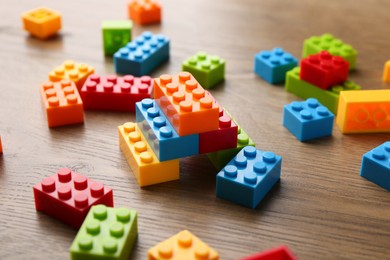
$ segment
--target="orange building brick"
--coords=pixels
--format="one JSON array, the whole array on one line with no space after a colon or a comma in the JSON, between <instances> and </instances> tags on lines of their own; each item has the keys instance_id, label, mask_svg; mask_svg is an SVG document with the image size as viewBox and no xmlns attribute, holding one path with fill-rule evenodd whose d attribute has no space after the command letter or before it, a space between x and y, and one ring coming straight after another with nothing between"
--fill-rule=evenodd
<instances>
[{"instance_id":1,"label":"orange building brick","mask_svg":"<svg viewBox=\"0 0 390 260\"><path fill-rule=\"evenodd\" d=\"M390 60L386 62L384 68L383 77L383 81L388 82L386 83L390 83Z\"/></svg>"},{"instance_id":2,"label":"orange building brick","mask_svg":"<svg viewBox=\"0 0 390 260\"><path fill-rule=\"evenodd\" d=\"M180 136L188 135L217 130L219 126L219 106L212 100L214 100L210 93L205 91L191 74L187 72L181 72L178 76L163 75L155 79L154 92L154 98Z\"/></svg>"},{"instance_id":3,"label":"orange building brick","mask_svg":"<svg viewBox=\"0 0 390 260\"><path fill-rule=\"evenodd\" d=\"M129 122L119 126L118 126L119 142L120 147L138 182L140 187L156 184L179 179L179 159L160 162L149 145L142 133L138 128L135 123Z\"/></svg>"},{"instance_id":4,"label":"orange building brick","mask_svg":"<svg viewBox=\"0 0 390 260\"><path fill-rule=\"evenodd\" d=\"M133 20L134 22L142 25L161 22L161 6L158 2L151 0L137 0L130 2L128 5L128 14L129 18Z\"/></svg>"},{"instance_id":5,"label":"orange building brick","mask_svg":"<svg viewBox=\"0 0 390 260\"><path fill-rule=\"evenodd\" d=\"M148 250L148 260L180 260L184 259L189 260L219 260L219 255L217 251L210 247L188 231L185 230L180 232L172 237L158 244L152 248Z\"/></svg>"},{"instance_id":6,"label":"orange building brick","mask_svg":"<svg viewBox=\"0 0 390 260\"><path fill-rule=\"evenodd\" d=\"M51 82L48 82L40 86L40 90L43 103L46 113L48 125L50 127L54 127L58 126L74 124L79 123L83 123L84 119L83 105L81 98L77 89L74 83L69 80L65 79L55 83Z\"/></svg>"},{"instance_id":7,"label":"orange building brick","mask_svg":"<svg viewBox=\"0 0 390 260\"><path fill-rule=\"evenodd\" d=\"M345 91L341 91L339 99L338 114L336 122L342 133L359 133L382 132L390 132L390 89L385 90L367 90Z\"/></svg>"},{"instance_id":8,"label":"orange building brick","mask_svg":"<svg viewBox=\"0 0 390 260\"><path fill-rule=\"evenodd\" d=\"M88 76L94 73L94 68L85 64L80 63L75 63L75 62L71 60L67 60L61 65L56 68L49 73L49 80L55 82L59 81L63 79L68 79L72 81L76 84L79 92L88 77Z\"/></svg>"},{"instance_id":9,"label":"orange building brick","mask_svg":"<svg viewBox=\"0 0 390 260\"><path fill-rule=\"evenodd\" d=\"M41 39L45 39L50 37L56 34L61 28L61 17L60 13L45 7L40 7L42 8L37 8L29 11L22 14L22 20L24 29L34 36Z\"/></svg>"}]
</instances>

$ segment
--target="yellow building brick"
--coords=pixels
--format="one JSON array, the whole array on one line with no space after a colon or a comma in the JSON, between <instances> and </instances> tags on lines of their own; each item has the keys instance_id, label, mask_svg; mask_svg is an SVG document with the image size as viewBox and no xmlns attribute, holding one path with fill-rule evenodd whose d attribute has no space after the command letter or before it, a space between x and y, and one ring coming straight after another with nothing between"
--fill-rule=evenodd
<instances>
[{"instance_id":1,"label":"yellow building brick","mask_svg":"<svg viewBox=\"0 0 390 260\"><path fill-rule=\"evenodd\" d=\"M388 82L386 83L390 83L390 60L386 62L384 68L383 77L383 81Z\"/></svg>"},{"instance_id":2,"label":"yellow building brick","mask_svg":"<svg viewBox=\"0 0 390 260\"><path fill-rule=\"evenodd\" d=\"M342 133L361 133L384 132L390 132L390 89L386 90L367 90L347 91L343 91L340 93L338 109L338 114L336 122Z\"/></svg>"},{"instance_id":3,"label":"yellow building brick","mask_svg":"<svg viewBox=\"0 0 390 260\"><path fill-rule=\"evenodd\" d=\"M120 148L129 164L138 182L141 187L160 183L179 179L179 159L160 162L157 158L136 124L131 122L118 126L119 142Z\"/></svg>"}]
</instances>

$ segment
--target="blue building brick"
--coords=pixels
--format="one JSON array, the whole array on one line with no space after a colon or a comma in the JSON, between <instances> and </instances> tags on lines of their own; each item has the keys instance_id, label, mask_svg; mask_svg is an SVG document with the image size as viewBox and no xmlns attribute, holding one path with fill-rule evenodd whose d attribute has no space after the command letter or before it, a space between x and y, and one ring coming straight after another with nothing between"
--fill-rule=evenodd
<instances>
[{"instance_id":1,"label":"blue building brick","mask_svg":"<svg viewBox=\"0 0 390 260\"><path fill-rule=\"evenodd\" d=\"M361 176L382 187L390 191L390 141L388 141L368 152L363 155L360 176Z\"/></svg>"},{"instance_id":2,"label":"blue building brick","mask_svg":"<svg viewBox=\"0 0 390 260\"><path fill-rule=\"evenodd\" d=\"M254 68L255 73L264 79L271 84L275 84L284 82L286 77L286 73L290 70L297 66L298 60L293 56L289 53L285 52L282 48L275 48L271 51L262 51L255 55Z\"/></svg>"},{"instance_id":3,"label":"blue building brick","mask_svg":"<svg viewBox=\"0 0 390 260\"><path fill-rule=\"evenodd\" d=\"M136 121L144 136L160 161L165 161L198 154L199 152L199 135L195 134L184 136L179 136L156 102L151 99L143 99L142 101L136 103Z\"/></svg>"},{"instance_id":4,"label":"blue building brick","mask_svg":"<svg viewBox=\"0 0 390 260\"><path fill-rule=\"evenodd\" d=\"M305 101L299 102L295 101L289 104L284 106L283 124L297 139L301 141L305 141L326 136L332 135L333 124L334 118L334 114L330 112L327 108L319 103L317 99L313 98L310 98Z\"/></svg>"},{"instance_id":5,"label":"blue building brick","mask_svg":"<svg viewBox=\"0 0 390 260\"><path fill-rule=\"evenodd\" d=\"M216 185L216 193L217 197L222 198L247 207L255 208L280 178L282 158L274 153L261 151L252 146L246 146L217 174Z\"/></svg>"},{"instance_id":6,"label":"blue building brick","mask_svg":"<svg viewBox=\"0 0 390 260\"><path fill-rule=\"evenodd\" d=\"M149 32L145 32L134 40L129 43L124 47L118 50L114 55L114 63L116 72L122 74L131 74L137 76L142 76L148 74L152 71L158 66L169 59L169 39L162 35L154 35Z\"/></svg>"}]
</instances>

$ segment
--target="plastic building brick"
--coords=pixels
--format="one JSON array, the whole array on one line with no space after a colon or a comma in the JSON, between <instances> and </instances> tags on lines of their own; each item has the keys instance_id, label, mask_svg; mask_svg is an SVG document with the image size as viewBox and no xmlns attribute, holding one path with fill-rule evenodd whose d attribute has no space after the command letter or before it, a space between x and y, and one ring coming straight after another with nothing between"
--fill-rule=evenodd
<instances>
[{"instance_id":1,"label":"plastic building brick","mask_svg":"<svg viewBox=\"0 0 390 260\"><path fill-rule=\"evenodd\" d=\"M288 248L287 246L282 246L275 248L264 251L253 255L242 258L241 260L296 260L299 258L296 258L293 254Z\"/></svg>"},{"instance_id":2,"label":"plastic building brick","mask_svg":"<svg viewBox=\"0 0 390 260\"><path fill-rule=\"evenodd\" d=\"M148 142L160 162L198 154L199 152L199 135L197 134L183 136L179 136L166 117L153 99L145 99L136 104L136 120L139 128Z\"/></svg>"},{"instance_id":3,"label":"plastic building brick","mask_svg":"<svg viewBox=\"0 0 390 260\"><path fill-rule=\"evenodd\" d=\"M140 36L135 39L124 47L118 50L114 55L114 59L115 71L122 74L131 74L136 76L140 76L148 74L161 64L169 59L169 49L170 43L169 39L162 35L154 35L149 32L145 32Z\"/></svg>"},{"instance_id":4,"label":"plastic building brick","mask_svg":"<svg viewBox=\"0 0 390 260\"><path fill-rule=\"evenodd\" d=\"M161 19L161 6L157 1L149 0L137 0L130 2L128 5L128 17L134 21L136 23L143 25L155 23L160 23Z\"/></svg>"},{"instance_id":5,"label":"plastic building brick","mask_svg":"<svg viewBox=\"0 0 390 260\"><path fill-rule=\"evenodd\" d=\"M390 142L388 141L368 152L363 155L361 168L360 175L361 176L378 185L390 191Z\"/></svg>"},{"instance_id":6,"label":"plastic building brick","mask_svg":"<svg viewBox=\"0 0 390 260\"><path fill-rule=\"evenodd\" d=\"M206 153L210 153L217 152L221 150L236 148L237 144L238 137L238 127L235 123L222 107L218 105L219 107L219 126L218 130L208 132L200 133L199 136L199 154Z\"/></svg>"},{"instance_id":7,"label":"plastic building brick","mask_svg":"<svg viewBox=\"0 0 390 260\"><path fill-rule=\"evenodd\" d=\"M342 91L353 90L359 90L362 88L353 82L348 80L341 84L333 86L330 90L324 90L313 85L305 81L301 80L299 76L300 72L299 66L290 71L288 73L287 71L285 89L289 92L294 94L299 97L305 99L312 97L317 99L320 103L328 108L332 113L337 114L339 97L339 93Z\"/></svg>"},{"instance_id":8,"label":"plastic building brick","mask_svg":"<svg viewBox=\"0 0 390 260\"><path fill-rule=\"evenodd\" d=\"M134 210L130 210L127 208L112 208L101 205L97 205L92 207L79 231L78 232L71 246L70 250L71 260L91 260L95 259L118 260L124 260L128 259L131 251L137 239L138 233L138 227L137 212Z\"/></svg>"},{"instance_id":9,"label":"plastic building brick","mask_svg":"<svg viewBox=\"0 0 390 260\"><path fill-rule=\"evenodd\" d=\"M153 247L148 250L148 260L180 260L184 259L189 260L219 260L219 255L217 251L210 247L190 232L185 229L177 234Z\"/></svg>"},{"instance_id":10,"label":"plastic building brick","mask_svg":"<svg viewBox=\"0 0 390 260\"><path fill-rule=\"evenodd\" d=\"M371 90L349 91L343 91L340 93L338 114L336 122L342 133L346 134L349 133L363 133L386 132L390 132L390 89L384 90Z\"/></svg>"},{"instance_id":11,"label":"plastic building brick","mask_svg":"<svg viewBox=\"0 0 390 260\"><path fill-rule=\"evenodd\" d=\"M225 110L226 113L238 127L237 136L237 141L236 146L235 148L222 150L215 152L206 154L214 166L217 170L221 170L227 163L231 161L233 157L237 155L241 150L243 148L247 146L255 146L254 142L242 128L238 125L236 120Z\"/></svg>"},{"instance_id":12,"label":"plastic building brick","mask_svg":"<svg viewBox=\"0 0 390 260\"><path fill-rule=\"evenodd\" d=\"M51 82L48 82L40 86L40 91L44 108L46 111L47 122L49 127L53 127L74 124L83 123L84 117L83 104L77 89L74 83L68 80L64 80L55 83Z\"/></svg>"},{"instance_id":13,"label":"plastic building brick","mask_svg":"<svg viewBox=\"0 0 390 260\"><path fill-rule=\"evenodd\" d=\"M57 173L50 177L44 179L33 187L36 210L41 211L48 215L53 217L75 228L79 228L83 222L89 210L93 205L102 204L109 206L113 206L113 193L111 189L102 185L101 183L93 181L84 176L74 172L67 168L62 168L57 171Z\"/></svg>"},{"instance_id":14,"label":"plastic building brick","mask_svg":"<svg viewBox=\"0 0 390 260\"><path fill-rule=\"evenodd\" d=\"M153 79L147 75L139 78L131 75L120 77L112 75L104 77L94 74L89 76L80 93L84 105L84 109L104 110L121 111L126 111L135 112L135 103L144 99L145 98L150 98L153 90Z\"/></svg>"},{"instance_id":15,"label":"plastic building brick","mask_svg":"<svg viewBox=\"0 0 390 260\"><path fill-rule=\"evenodd\" d=\"M386 62L384 68L383 77L383 81L389 83L390 83L390 60Z\"/></svg>"},{"instance_id":16,"label":"plastic building brick","mask_svg":"<svg viewBox=\"0 0 390 260\"><path fill-rule=\"evenodd\" d=\"M179 179L179 160L173 160L161 162L159 161L139 129L137 128L136 123L129 122L122 125L118 126L119 142L120 147L138 182L140 187L146 186Z\"/></svg>"},{"instance_id":17,"label":"plastic building brick","mask_svg":"<svg viewBox=\"0 0 390 260\"><path fill-rule=\"evenodd\" d=\"M46 39L57 34L57 33L61 28L61 17L60 13L45 7L41 7L29 11L22 14L22 19L24 30L28 31L31 35L41 39Z\"/></svg>"},{"instance_id":18,"label":"plastic building brick","mask_svg":"<svg viewBox=\"0 0 390 260\"><path fill-rule=\"evenodd\" d=\"M282 158L272 152L257 150L252 146L246 146L217 174L216 181L216 193L217 197L251 208L255 208L276 183L280 180Z\"/></svg>"},{"instance_id":19,"label":"plastic building brick","mask_svg":"<svg viewBox=\"0 0 390 260\"><path fill-rule=\"evenodd\" d=\"M268 82L274 84L281 83L285 81L287 71L292 69L297 66L298 60L294 56L289 53L285 52L283 49L278 47L270 51L262 51L255 55L254 62L254 70L256 74Z\"/></svg>"},{"instance_id":20,"label":"plastic building brick","mask_svg":"<svg viewBox=\"0 0 390 260\"><path fill-rule=\"evenodd\" d=\"M154 98L180 136L194 134L216 130L218 130L219 108L210 93L206 92L191 74L187 72L180 72L177 76L163 75L155 79L154 90Z\"/></svg>"},{"instance_id":21,"label":"plastic building brick","mask_svg":"<svg viewBox=\"0 0 390 260\"><path fill-rule=\"evenodd\" d=\"M182 70L185 71L190 72L196 79L205 89L209 89L213 87L219 83L224 80L225 74L225 61L217 56L208 55L207 53L203 52L198 52L197 54L189 58L183 62L182 66Z\"/></svg>"},{"instance_id":22,"label":"plastic building brick","mask_svg":"<svg viewBox=\"0 0 390 260\"><path fill-rule=\"evenodd\" d=\"M332 54L332 55L339 56L343 57L349 64L349 69L352 70L356 67L357 52L352 46L345 43L339 39L335 38L330 34L324 34L321 36L314 36L305 40L304 43L303 56L304 58L310 55L316 54L320 52L321 50L325 50Z\"/></svg>"},{"instance_id":23,"label":"plastic building brick","mask_svg":"<svg viewBox=\"0 0 390 260\"><path fill-rule=\"evenodd\" d=\"M347 80L348 76L348 63L342 58L338 56L331 56L327 51L322 51L318 54L309 56L301 61L300 78L322 89L328 89L335 85L342 83Z\"/></svg>"},{"instance_id":24,"label":"plastic building brick","mask_svg":"<svg viewBox=\"0 0 390 260\"><path fill-rule=\"evenodd\" d=\"M283 124L298 140L303 141L307 141L313 139L332 135L334 116L326 107L319 103L317 99L313 98L310 98L305 101L299 102L295 101L289 104L284 106L283 120Z\"/></svg>"},{"instance_id":25,"label":"plastic building brick","mask_svg":"<svg viewBox=\"0 0 390 260\"><path fill-rule=\"evenodd\" d=\"M3 152L2 143L1 139L1 135L0 137L0 156Z\"/></svg>"},{"instance_id":26,"label":"plastic building brick","mask_svg":"<svg viewBox=\"0 0 390 260\"><path fill-rule=\"evenodd\" d=\"M102 28L103 41L104 55L112 55L121 48L125 46L129 42L131 41L132 26L132 22L128 20L107 20L103 21L101 26Z\"/></svg>"},{"instance_id":27,"label":"plastic building brick","mask_svg":"<svg viewBox=\"0 0 390 260\"><path fill-rule=\"evenodd\" d=\"M71 60L67 60L60 66L59 66L53 70L49 73L49 80L53 82L55 82L59 81L63 79L68 79L75 83L79 91L80 91L88 76L94 73L94 68L85 64L78 64Z\"/></svg>"}]
</instances>

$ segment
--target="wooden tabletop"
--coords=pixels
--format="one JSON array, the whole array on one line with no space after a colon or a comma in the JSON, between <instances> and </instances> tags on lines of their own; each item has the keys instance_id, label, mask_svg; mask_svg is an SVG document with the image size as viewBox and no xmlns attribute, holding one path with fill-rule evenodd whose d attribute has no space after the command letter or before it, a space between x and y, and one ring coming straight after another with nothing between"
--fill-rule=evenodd
<instances>
[{"instance_id":1,"label":"wooden tabletop","mask_svg":"<svg viewBox=\"0 0 390 260\"><path fill-rule=\"evenodd\" d=\"M97 73L105 75L114 73L112 58L105 58L103 54L100 24L103 19L127 19L125 1L88 0L80 1L60 1L2 0L0 11L0 130L4 153L0 158L0 259L69 259L69 248L77 231L35 210L32 186L62 167L68 167L113 188L115 205L136 209L139 215L139 236L130 259L145 259L148 248L184 229L188 229L219 252L221 259L236 259L283 244L287 245L301 259L390 259L390 192L359 176L362 154L390 139L388 134L370 134L342 135L335 125L332 137L301 143L281 125L283 105L300 99L285 91L283 86L270 85L253 73L253 58L255 53L281 46L300 59L305 38L330 32L359 50L357 68L349 77L366 89L389 89L390 85L381 81L384 62L390 59L390 2L386 0L348 1L329 0L325 1L235 0L197 0L163 1L163 24L144 27L134 25L133 37L145 30L164 34L171 39L171 60L152 73L155 78L163 73L175 74L180 71L183 60L201 50L223 57L227 62L225 82L212 90L212 94L233 116L255 141L258 149L272 151L283 157L281 182L276 185L256 209L249 209L215 197L215 176L217 172L205 155L182 159L180 163L180 180L140 189L118 145L117 126L136 119L134 114L107 112L85 111L85 124L48 129L37 86L46 81L48 72L68 58L94 66ZM63 28L59 37L46 41L36 40L21 29L20 13L42 5L61 12L63 17Z\"/></svg>"}]
</instances>

